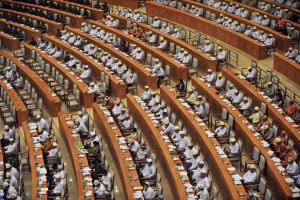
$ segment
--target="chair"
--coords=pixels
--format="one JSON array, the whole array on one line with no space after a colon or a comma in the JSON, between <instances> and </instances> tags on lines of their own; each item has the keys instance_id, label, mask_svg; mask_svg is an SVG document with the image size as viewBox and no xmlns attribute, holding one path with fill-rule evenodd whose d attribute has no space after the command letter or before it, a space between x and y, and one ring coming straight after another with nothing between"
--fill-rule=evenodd
<instances>
[{"instance_id":1,"label":"chair","mask_svg":"<svg viewBox=\"0 0 300 200\"><path fill-rule=\"evenodd\" d=\"M229 156L229 159L231 163L237 163L235 162L239 163L240 167L241 165L241 160L243 148L243 143L240 139L238 140L237 141L237 142L240 148L239 149L238 155L235 157L230 158Z\"/></svg>"},{"instance_id":2,"label":"chair","mask_svg":"<svg viewBox=\"0 0 300 200\"><path fill-rule=\"evenodd\" d=\"M170 85L170 66L168 65L166 65L165 72L165 77L162 81L161 79L161 84L165 83L163 84L167 85Z\"/></svg>"},{"instance_id":3,"label":"chair","mask_svg":"<svg viewBox=\"0 0 300 200\"><path fill-rule=\"evenodd\" d=\"M210 118L210 115L209 117L210 111L210 104L207 102L205 102L204 105L204 118L201 120L203 120L205 124L209 125L210 121L209 122Z\"/></svg>"},{"instance_id":4,"label":"chair","mask_svg":"<svg viewBox=\"0 0 300 200\"><path fill-rule=\"evenodd\" d=\"M244 167L243 165L241 166L245 169L247 169L249 164L257 164L259 161L260 156L260 152L258 148L255 146L253 150L253 153L247 154L242 154L242 157L247 156L252 156L252 158L251 158L252 160L246 160L244 163Z\"/></svg>"},{"instance_id":5,"label":"chair","mask_svg":"<svg viewBox=\"0 0 300 200\"><path fill-rule=\"evenodd\" d=\"M258 174L258 175L255 181L254 182L245 184L244 186L247 191L252 190L256 188L258 188L259 182L261 176L261 172L260 168L256 165L255 164L255 168Z\"/></svg>"},{"instance_id":6,"label":"chair","mask_svg":"<svg viewBox=\"0 0 300 200\"><path fill-rule=\"evenodd\" d=\"M188 70L189 74L189 77L191 77L196 74L197 76L198 74L198 67L197 69L198 63L198 59L194 58L193 58L192 62L192 66L188 68L189 72Z\"/></svg>"},{"instance_id":7,"label":"chair","mask_svg":"<svg viewBox=\"0 0 300 200\"><path fill-rule=\"evenodd\" d=\"M41 98L38 100L37 109L32 110L31 113L32 118L35 120L37 119L37 117L36 119L37 115L41 115L42 117L43 111L43 101Z\"/></svg>"},{"instance_id":8,"label":"chair","mask_svg":"<svg viewBox=\"0 0 300 200\"><path fill-rule=\"evenodd\" d=\"M263 200L272 200L273 199L273 195L271 191L267 188L265 194L263 198Z\"/></svg>"},{"instance_id":9,"label":"chair","mask_svg":"<svg viewBox=\"0 0 300 200\"><path fill-rule=\"evenodd\" d=\"M127 90L128 93L136 94L136 96L138 92L137 91L137 74L135 73L134 72L133 76L135 79L133 80L135 80L133 85L128 87Z\"/></svg>"}]
</instances>

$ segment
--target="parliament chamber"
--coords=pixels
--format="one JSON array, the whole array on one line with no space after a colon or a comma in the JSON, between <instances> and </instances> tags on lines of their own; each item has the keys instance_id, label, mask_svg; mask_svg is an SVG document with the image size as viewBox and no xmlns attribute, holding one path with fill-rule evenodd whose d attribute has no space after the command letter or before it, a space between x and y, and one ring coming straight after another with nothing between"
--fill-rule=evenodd
<instances>
[{"instance_id":1,"label":"parliament chamber","mask_svg":"<svg viewBox=\"0 0 300 200\"><path fill-rule=\"evenodd\" d=\"M300 97L299 93L300 51L299 41L300 23L300 2L296 0L18 0L0 0L0 193L0 199L25 200L69 200L270 200L300 200Z\"/></svg>"}]
</instances>

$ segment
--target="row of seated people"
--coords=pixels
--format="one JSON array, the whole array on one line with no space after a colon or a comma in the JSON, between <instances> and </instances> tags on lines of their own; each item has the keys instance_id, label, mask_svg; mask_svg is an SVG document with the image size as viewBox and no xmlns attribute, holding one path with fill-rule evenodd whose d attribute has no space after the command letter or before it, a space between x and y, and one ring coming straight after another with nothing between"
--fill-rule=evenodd
<instances>
[{"instance_id":1,"label":"row of seated people","mask_svg":"<svg viewBox=\"0 0 300 200\"><path fill-rule=\"evenodd\" d=\"M59 146L54 132L52 129L51 120L46 120L40 115L37 116L37 121L33 122L34 123L29 124L29 128L32 134L31 136L33 144L37 149L36 154L44 158L43 159L42 164L39 160L39 164L36 169L37 175L38 181L37 179L38 186L42 187L44 181L47 181L48 195L50 197L62 197L67 190L66 187L66 172L63 164ZM41 151L42 155L39 155L39 148ZM45 179L42 177L46 176Z\"/></svg>"},{"instance_id":2,"label":"row of seated people","mask_svg":"<svg viewBox=\"0 0 300 200\"><path fill-rule=\"evenodd\" d=\"M32 20L29 18L24 19L26 18L20 16L16 14L7 13L5 12L6 13L1 13L1 18L3 18L9 21L15 22L17 23L26 25L26 26L34 28L41 31L43 33L47 31L47 27L45 23L40 21L38 21L34 24ZM12 31L11 29L10 31Z\"/></svg>"},{"instance_id":3,"label":"row of seated people","mask_svg":"<svg viewBox=\"0 0 300 200\"><path fill-rule=\"evenodd\" d=\"M274 2L281 3L279 4L284 4L290 7L297 8L299 8L300 5L298 4L300 3L294 0L271 0Z\"/></svg>"},{"instance_id":4,"label":"row of seated people","mask_svg":"<svg viewBox=\"0 0 300 200\"><path fill-rule=\"evenodd\" d=\"M79 36L76 37L72 32L67 32L63 29L60 39L76 47L81 50L88 55L99 61L107 68L113 73L118 74L119 79L123 80L127 83L129 87L135 85L137 77L131 71L127 69L127 66L122 63L118 58L112 56L107 52L98 47L91 43L90 43L85 39ZM80 71L79 67L76 63L76 59L73 57L69 57L71 58L65 56L63 59L66 65L76 72ZM84 81L88 83L91 78L91 73L84 73L83 74L84 70L80 76ZM110 39L111 41L112 36L104 34L103 37L98 37L104 42L110 44ZM93 90L96 94L101 92L101 88L94 88ZM96 37L96 33L90 35ZM95 26L93 29L96 30ZM88 81L85 80L88 79Z\"/></svg>"},{"instance_id":5,"label":"row of seated people","mask_svg":"<svg viewBox=\"0 0 300 200\"><path fill-rule=\"evenodd\" d=\"M61 23L67 22L66 21L66 19L62 16L58 14L50 12L51 11L45 11L42 9L40 9L28 6L24 6L11 3L6 2L2 2L2 8L13 10L20 12L27 13L51 20ZM38 26L44 25L43 22ZM38 28L40 27L35 27Z\"/></svg>"},{"instance_id":6,"label":"row of seated people","mask_svg":"<svg viewBox=\"0 0 300 200\"><path fill-rule=\"evenodd\" d=\"M24 40L25 38L25 33L20 29L10 25L9 23L6 23L4 27L3 32L14 37L18 38L20 42Z\"/></svg>"},{"instance_id":7,"label":"row of seated people","mask_svg":"<svg viewBox=\"0 0 300 200\"><path fill-rule=\"evenodd\" d=\"M117 44L117 36L112 34L112 33L107 32L99 27L93 26L90 29L87 23L82 27L81 31L89 33L91 36L96 37L112 46L118 47L120 50L126 53L138 61L143 63L145 59L145 53L146 52L142 51L141 47L135 45L132 45L133 48L131 52L129 50L129 46L131 46L127 43L129 42L123 41L119 44ZM124 74L124 71L123 64L116 59L115 59L109 54L102 56L103 52L101 51L99 52L97 48L95 48L92 46L95 51L93 54L97 54L97 58L102 60L101 61L105 66L109 68L108 64L110 65L112 70L117 72L115 73L119 74L120 72L120 78L124 80L128 84L132 84L137 81L136 80L136 76L135 78L131 73L132 78L128 75L129 71L126 75L126 69ZM147 66L148 67L148 71L152 72L153 75L157 75L159 77L158 86L160 83L160 81L164 79L166 74L159 59L153 59L155 62ZM115 61L112 63L107 61ZM122 75L125 74L125 76ZM129 77L130 79L127 78Z\"/></svg>"},{"instance_id":8,"label":"row of seated people","mask_svg":"<svg viewBox=\"0 0 300 200\"><path fill-rule=\"evenodd\" d=\"M106 97L104 102L103 102L102 106L108 109L115 122L118 126L121 133L123 137L119 138L119 142L125 141L128 147L137 169L139 173L140 182L144 184L143 195L145 199L163 198L163 194L158 193L161 191L154 191L158 189L154 187L153 180L157 175L157 171L156 166L153 160L150 155L149 151L150 151L146 144L142 141L142 133L137 129L133 120L128 110L125 106L119 99L113 100L108 97ZM138 196L140 194L137 192L135 192L135 196Z\"/></svg>"},{"instance_id":9,"label":"row of seated people","mask_svg":"<svg viewBox=\"0 0 300 200\"><path fill-rule=\"evenodd\" d=\"M294 62L300 63L300 59L299 50L296 48L290 47L286 53L284 55L288 58L294 60Z\"/></svg>"},{"instance_id":10,"label":"row of seated people","mask_svg":"<svg viewBox=\"0 0 300 200\"><path fill-rule=\"evenodd\" d=\"M105 159L103 152L101 141L102 139L99 134L95 131L93 123L89 118L88 114L86 112L84 108L83 111L78 111L78 113L72 116L75 125L74 134L79 134L85 150L87 150L87 155L89 166L92 170L91 174L92 176L94 188L94 194L96 198L111 199L113 186L112 184L113 180L113 176L111 172L109 172L108 165Z\"/></svg>"},{"instance_id":11,"label":"row of seated people","mask_svg":"<svg viewBox=\"0 0 300 200\"><path fill-rule=\"evenodd\" d=\"M252 28L249 24L246 29L245 25L241 24L237 21L233 20L232 19L228 17L224 17L223 14L219 14L221 15L216 19L213 21L232 30L234 30L250 37L261 42L261 43L265 45L269 48L273 48L275 43L275 39L273 35L274 34L266 34L263 30L259 30L258 28L254 26ZM199 7L198 9L194 6L191 7L191 9L190 9L190 5L184 3L180 9L183 11L188 12L195 15L200 17L204 13L199 12Z\"/></svg>"},{"instance_id":12,"label":"row of seated people","mask_svg":"<svg viewBox=\"0 0 300 200\"><path fill-rule=\"evenodd\" d=\"M142 28L138 27L136 23L132 23L127 30L129 34L134 36L141 40L153 43L157 43L158 37L159 39L159 44L157 48L166 51L168 47L168 43L167 40L154 34L150 31L145 33ZM199 46L200 50L212 56L214 56L218 59L219 63L227 59L228 52L221 46L217 46L217 52L215 52L215 48L210 40L205 40L206 45L202 44ZM177 27L172 31L172 26L168 26L166 23L161 21L158 17L154 17L154 21L150 25L155 28L160 30L161 32L169 34L173 37L177 39L183 39L181 31ZM136 21L145 23L140 13L132 11L129 9L125 8L123 9L119 9L117 12L118 15L126 17L132 19ZM184 49L180 47L180 51L173 57L181 63L185 65L191 65L192 61L192 56Z\"/></svg>"},{"instance_id":13,"label":"row of seated people","mask_svg":"<svg viewBox=\"0 0 300 200\"><path fill-rule=\"evenodd\" d=\"M192 143L183 125L180 126L175 124L171 119L171 113L168 112L167 107L163 101L158 94L152 91L146 86L144 91L140 98L145 102L149 109L150 113L154 114L155 118L162 123L162 135L166 135L170 139L172 143L176 148L177 153L180 157L183 164L188 173L189 179L193 186L194 194L190 197L195 199L199 198L208 199L209 195L208 191L210 191L211 187L211 182L208 171L207 166L203 160L203 156L199 152L196 146Z\"/></svg>"},{"instance_id":14,"label":"row of seated people","mask_svg":"<svg viewBox=\"0 0 300 200\"><path fill-rule=\"evenodd\" d=\"M90 15L89 11L85 8L82 13L80 8L73 5L69 5L66 1L66 3L53 2L53 1L44 0L39 2L39 5L52 8L63 11L67 11L68 12L76 15L80 15L84 17L85 19L89 19Z\"/></svg>"},{"instance_id":15,"label":"row of seated people","mask_svg":"<svg viewBox=\"0 0 300 200\"><path fill-rule=\"evenodd\" d=\"M9 127L8 125L4 125L4 133L2 133L1 143L2 151L1 156L3 160L1 160L2 164L1 173L1 187L2 191L0 196L4 199L21 199L22 194L20 188L21 186L22 188L22 180L20 180L20 174L22 171L22 164L20 163L19 156L17 156L19 149L19 140L17 143L18 138L17 133L14 127Z\"/></svg>"},{"instance_id":16,"label":"row of seated people","mask_svg":"<svg viewBox=\"0 0 300 200\"><path fill-rule=\"evenodd\" d=\"M225 2L219 1L215 3L214 2L213 7L234 14L241 17L246 18L261 25L270 27L271 28L275 29L280 32L286 35L289 34L287 27L286 21L287 19L291 19L292 14L289 10L285 9L278 10L273 14L279 17L279 19L276 24L275 20L273 23L272 21L267 15L263 15L257 12L250 13L250 12L243 7L241 7L237 4L235 5L232 3L228 4ZM292 28L289 25L289 29Z\"/></svg>"}]
</instances>

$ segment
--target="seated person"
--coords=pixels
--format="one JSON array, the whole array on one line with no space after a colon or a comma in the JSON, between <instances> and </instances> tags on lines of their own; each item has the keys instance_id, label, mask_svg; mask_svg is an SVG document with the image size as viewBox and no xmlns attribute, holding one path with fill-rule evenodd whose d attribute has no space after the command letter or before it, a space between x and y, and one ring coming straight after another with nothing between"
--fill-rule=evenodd
<instances>
[{"instance_id":1,"label":"seated person","mask_svg":"<svg viewBox=\"0 0 300 200\"><path fill-rule=\"evenodd\" d=\"M207 70L208 74L202 78L204 79L209 83L212 85L216 80L216 74L210 69Z\"/></svg>"},{"instance_id":2,"label":"seated person","mask_svg":"<svg viewBox=\"0 0 300 200\"><path fill-rule=\"evenodd\" d=\"M295 104L295 99L293 98L291 99L290 100L289 104L286 108L285 111L286 115L291 116L293 116L295 113L297 109L296 102Z\"/></svg>"},{"instance_id":3,"label":"seated person","mask_svg":"<svg viewBox=\"0 0 300 200\"><path fill-rule=\"evenodd\" d=\"M258 175L256 168L254 164L251 164L248 171L243 175L243 180L242 180L245 186L246 185L252 184L257 181Z\"/></svg>"},{"instance_id":4,"label":"seated person","mask_svg":"<svg viewBox=\"0 0 300 200\"><path fill-rule=\"evenodd\" d=\"M276 104L278 107L282 108L283 104L283 96L281 91L278 87L278 89L276 89L274 96L272 100L272 102Z\"/></svg>"},{"instance_id":5,"label":"seated person","mask_svg":"<svg viewBox=\"0 0 300 200\"><path fill-rule=\"evenodd\" d=\"M153 164L152 161L153 163L152 159L147 158L149 159L145 160L147 161L147 163L141 171L142 180L143 179L151 179L155 178L156 172L156 168Z\"/></svg>"},{"instance_id":6,"label":"seated person","mask_svg":"<svg viewBox=\"0 0 300 200\"><path fill-rule=\"evenodd\" d=\"M242 102L240 103L238 107L239 107L240 112L245 116L249 116L250 115L251 103L251 101L247 98L249 97L244 97Z\"/></svg>"},{"instance_id":7,"label":"seated person","mask_svg":"<svg viewBox=\"0 0 300 200\"><path fill-rule=\"evenodd\" d=\"M215 132L215 137L217 138L221 138L229 136L228 135L228 130L226 126L225 127L225 123L224 121L220 121L219 125L220 125L216 130L215 128L214 134Z\"/></svg>"},{"instance_id":8,"label":"seated person","mask_svg":"<svg viewBox=\"0 0 300 200\"><path fill-rule=\"evenodd\" d=\"M268 82L267 85L263 90L263 91L265 94L266 95L271 98L273 98L275 94L275 88L272 82Z\"/></svg>"},{"instance_id":9,"label":"seated person","mask_svg":"<svg viewBox=\"0 0 300 200\"><path fill-rule=\"evenodd\" d=\"M235 90L233 95L231 99L231 103L233 104L237 104L236 105L240 103L242 100L242 96L243 98L242 94L243 93L241 93L237 90Z\"/></svg>"},{"instance_id":10,"label":"seated person","mask_svg":"<svg viewBox=\"0 0 300 200\"><path fill-rule=\"evenodd\" d=\"M250 116L247 118L250 123L254 126L258 125L258 124L261 120L260 108L257 106L254 108L254 113Z\"/></svg>"},{"instance_id":11,"label":"seated person","mask_svg":"<svg viewBox=\"0 0 300 200\"><path fill-rule=\"evenodd\" d=\"M152 200L156 195L156 193L150 185L150 184L149 182L145 182L144 187L143 194L145 198L145 200Z\"/></svg>"},{"instance_id":12,"label":"seated person","mask_svg":"<svg viewBox=\"0 0 300 200\"><path fill-rule=\"evenodd\" d=\"M217 80L216 80L214 85L215 89L219 91L224 89L226 81L226 79L221 75L223 74L218 74L218 76Z\"/></svg>"},{"instance_id":13,"label":"seated person","mask_svg":"<svg viewBox=\"0 0 300 200\"><path fill-rule=\"evenodd\" d=\"M298 174L299 172L298 166L297 164L292 157L289 157L288 160L288 164L286 168L287 172L288 172L289 176L294 176Z\"/></svg>"},{"instance_id":14,"label":"seated person","mask_svg":"<svg viewBox=\"0 0 300 200\"><path fill-rule=\"evenodd\" d=\"M180 79L178 83L176 85L176 87L175 85L176 90L180 92L180 97L185 96L185 95L187 91L187 84L185 80L181 79Z\"/></svg>"},{"instance_id":15,"label":"seated person","mask_svg":"<svg viewBox=\"0 0 300 200\"><path fill-rule=\"evenodd\" d=\"M240 147L238 143L237 143L235 138L230 138L229 140L230 144L229 148L226 148L224 149L226 154L227 154L229 158L234 158L238 156L239 155Z\"/></svg>"},{"instance_id":16,"label":"seated person","mask_svg":"<svg viewBox=\"0 0 300 200\"><path fill-rule=\"evenodd\" d=\"M295 59L297 55L295 51L291 46L285 54L285 56L291 59Z\"/></svg>"}]
</instances>

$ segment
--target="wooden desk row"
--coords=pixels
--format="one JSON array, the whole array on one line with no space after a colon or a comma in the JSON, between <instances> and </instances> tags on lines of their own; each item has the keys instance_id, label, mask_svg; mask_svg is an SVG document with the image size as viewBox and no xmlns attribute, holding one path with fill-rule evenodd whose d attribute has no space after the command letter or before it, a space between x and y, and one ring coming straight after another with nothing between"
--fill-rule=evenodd
<instances>
[{"instance_id":1,"label":"wooden desk row","mask_svg":"<svg viewBox=\"0 0 300 200\"><path fill-rule=\"evenodd\" d=\"M8 95L11 102L12 102L14 109L15 107L16 115L16 121L19 125L20 127L22 123L27 120L28 112L28 111L22 100L15 90L12 88L8 89L7 85L1 80L0 83L0 87L3 88L4 92Z\"/></svg>"},{"instance_id":2,"label":"wooden desk row","mask_svg":"<svg viewBox=\"0 0 300 200\"><path fill-rule=\"evenodd\" d=\"M269 102L261 95L257 92L260 92L260 89L251 84L246 80L243 80L238 77L232 70L223 68L222 71L223 76L233 84L234 84L237 89L243 91L245 95L251 98L252 100L252 106L260 106L263 101L267 106L267 113L269 117L273 120L273 123L277 125L279 129L279 131L285 130L287 132L288 136L292 138L295 143L295 147L298 151L299 153L300 141L300 137L299 130L298 130L290 123L288 121L276 108L272 106L270 102Z\"/></svg>"},{"instance_id":3,"label":"wooden desk row","mask_svg":"<svg viewBox=\"0 0 300 200\"><path fill-rule=\"evenodd\" d=\"M266 149L264 149L261 143L260 139L253 134L248 127L249 124L244 123L245 119L241 116L240 112L231 105L226 104L216 93L216 89L209 87L197 77L192 77L192 84L200 94L205 96L207 101L211 104L211 112L215 114L219 114L222 112L222 108L225 108L233 117L235 121L233 129L235 130L236 136L237 138L241 138L243 142L243 148L246 153L252 153L254 148L257 147L262 155L263 155L266 161L266 169L265 176L268 182L268 185L276 198L277 199L287 199L291 198L292 194L291 190L288 185L285 181L285 177L282 176L276 167L273 161L268 154Z\"/></svg>"},{"instance_id":4,"label":"wooden desk row","mask_svg":"<svg viewBox=\"0 0 300 200\"><path fill-rule=\"evenodd\" d=\"M31 195L32 199L37 199L46 200L48 199L47 195L48 197L47 193L43 195L39 195L38 192L39 187L38 186L38 179L39 177L36 170L39 165L44 165L43 155L42 150L39 146L39 148L35 148L33 142L32 144L32 139L31 135L33 134L29 129L29 125L25 120L22 124L23 129L25 138L25 142L28 148L29 163L31 170ZM47 188L47 183L44 182L41 188ZM36 159L37 157L37 161Z\"/></svg>"},{"instance_id":5,"label":"wooden desk row","mask_svg":"<svg viewBox=\"0 0 300 200\"><path fill-rule=\"evenodd\" d=\"M5 52L1 51L0 55L3 56L11 61L17 66L18 72L23 78L28 80L36 90L39 96L43 99L43 103L45 107L48 111L52 117L56 117L57 112L59 112L62 104L60 100L55 94L51 88L44 82L44 80L39 77L36 73L23 63L21 62L16 58Z\"/></svg>"},{"instance_id":6,"label":"wooden desk row","mask_svg":"<svg viewBox=\"0 0 300 200\"><path fill-rule=\"evenodd\" d=\"M70 18L70 26L78 28L81 27L82 22L83 24L84 18L81 16L80 16L70 13L47 7L34 4L26 3L17 1L5 0L1 0L1 2L11 3L17 5L28 7L37 8L35 9L40 9L43 11L45 11L55 13L61 15L61 16Z\"/></svg>"},{"instance_id":7,"label":"wooden desk row","mask_svg":"<svg viewBox=\"0 0 300 200\"><path fill-rule=\"evenodd\" d=\"M170 77L175 80L183 79L186 80L188 79L188 68L185 66L177 62L169 55L168 54L154 48L154 47L147 43L141 41L134 37L130 35L125 34L123 31L107 26L99 22L98 22L91 20L88 22L92 25L98 26L99 27L107 32L111 33L118 36L119 37L123 40L127 41L128 43L135 44L139 47L146 52L151 54L152 56L157 58L162 62L162 66L169 65L170 67Z\"/></svg>"},{"instance_id":8,"label":"wooden desk row","mask_svg":"<svg viewBox=\"0 0 300 200\"><path fill-rule=\"evenodd\" d=\"M41 35L41 32L38 30L34 28L27 26L23 24L20 24L13 22L2 19L0 19L0 30L3 31L6 23L7 23L11 26L15 27L23 31L24 31L25 35L25 40L31 40L32 36L37 42L38 37L39 39Z\"/></svg>"},{"instance_id":9,"label":"wooden desk row","mask_svg":"<svg viewBox=\"0 0 300 200\"><path fill-rule=\"evenodd\" d=\"M139 8L139 0L96 0L103 3L107 2L106 3L110 4L108 5L113 5L125 7L132 9L136 9Z\"/></svg>"},{"instance_id":10,"label":"wooden desk row","mask_svg":"<svg viewBox=\"0 0 300 200\"><path fill-rule=\"evenodd\" d=\"M210 56L196 48L192 46L180 39L175 38L170 35L166 33L164 33L146 24L135 21L131 19L125 18L125 17L114 14L109 14L114 18L120 20L120 24L126 24L127 21L132 21L130 22L135 23L139 26L138 27L142 28L144 32L148 31L152 31L156 35L164 37L169 43L173 43L177 46L179 46L189 52L192 56L192 57L197 59L198 61L198 68L204 71L208 69L212 69L214 71L218 70L217 69L217 62L219 62L215 59L212 59Z\"/></svg>"},{"instance_id":11,"label":"wooden desk row","mask_svg":"<svg viewBox=\"0 0 300 200\"><path fill-rule=\"evenodd\" d=\"M281 33L274 30L268 27L264 26L260 24L247 19L219 9L197 2L190 0L184 0L183 3L190 4L203 9L205 14L205 11L210 11L208 12L215 13L218 17L221 13L222 14L233 20L237 21L242 24L248 25L252 27L257 26L258 30L262 30L266 33L269 34L273 34L273 35L275 39L275 47L281 50L282 51L287 51L290 46L291 48L292 41L293 40L289 38Z\"/></svg>"},{"instance_id":12,"label":"wooden desk row","mask_svg":"<svg viewBox=\"0 0 300 200\"><path fill-rule=\"evenodd\" d=\"M300 14L300 10L295 8L293 8L284 4L276 2L272 0L259 0L256 2L265 2L267 4L271 4L271 5L273 4L277 7L284 8L282 9L287 9L291 11L295 14L298 14L296 13ZM235 1L237 0L233 0Z\"/></svg>"},{"instance_id":13,"label":"wooden desk row","mask_svg":"<svg viewBox=\"0 0 300 200\"><path fill-rule=\"evenodd\" d=\"M122 61L122 63L127 65L127 68L131 69L132 73L137 73L137 80L139 85L143 86L147 85L154 90L157 89L157 81L158 77L156 76L152 76L150 72L145 69L144 65L136 60L129 56L124 55L124 53L119 50L96 38L86 33L80 31L80 30L69 27L68 26L67 30L72 32L77 36L79 35L80 37L85 38L88 42L92 43L110 54L115 57L116 57Z\"/></svg>"},{"instance_id":14,"label":"wooden desk row","mask_svg":"<svg viewBox=\"0 0 300 200\"><path fill-rule=\"evenodd\" d=\"M153 124L151 120L141 106L131 94L127 94L127 105L131 114L137 119L143 119L141 120L137 120L136 122L138 126L142 131L148 134L144 134L146 140L155 155L157 155L157 159L159 164L164 171L164 174L168 177L167 181L172 190L174 198L178 200L187 199L187 196L185 192L184 186L182 185L180 177L172 158L167 148L162 139L158 130Z\"/></svg>"},{"instance_id":15,"label":"wooden desk row","mask_svg":"<svg viewBox=\"0 0 300 200\"><path fill-rule=\"evenodd\" d=\"M87 181L87 179L92 180L92 178L91 174L87 175L83 175L82 173L82 169L86 167L89 167L87 156L85 153L82 153L80 148L76 148L79 146L82 146L83 144L79 135L77 134L73 134L74 126L74 122L72 121L71 114L64 114L60 112L56 115L58 116L59 124L59 129L65 143L67 147L68 152L71 157L72 163L76 176L78 196L78 199L81 200L89 199L88 197L87 199L86 193L89 193L91 198L90 199L94 199L93 186L93 185L92 181ZM85 185L84 182L88 182Z\"/></svg>"},{"instance_id":16,"label":"wooden desk row","mask_svg":"<svg viewBox=\"0 0 300 200\"><path fill-rule=\"evenodd\" d=\"M51 56L50 57L47 53L43 52L37 48L32 46L27 43L24 43L25 51L25 55L30 56L31 56L31 51L34 51L40 55L46 63L48 63L57 70L66 78L67 78L72 85L76 85L79 91L80 97L80 101L83 106L87 108L90 108L94 100L94 93L87 93L88 85L81 80L76 74L71 72L69 68L64 68L61 64L61 63ZM72 86L69 88L73 88ZM31 58L34 59L36 58Z\"/></svg>"},{"instance_id":17,"label":"wooden desk row","mask_svg":"<svg viewBox=\"0 0 300 200\"><path fill-rule=\"evenodd\" d=\"M137 190L134 188L142 188L138 175L136 170L129 170L125 161L125 159L131 156L129 151L123 153L123 152L120 148L117 138L122 136L118 128L112 131L111 125L108 123L107 118L104 114L102 109L97 103L92 104L93 110L94 121L101 133L108 147L111 154L117 170L119 175L120 175L122 187L125 194L124 199L134 199L134 194L133 190ZM129 178L132 177L138 178L136 180ZM134 164L132 160L130 165Z\"/></svg>"},{"instance_id":18,"label":"wooden desk row","mask_svg":"<svg viewBox=\"0 0 300 200\"><path fill-rule=\"evenodd\" d=\"M0 32L0 38L1 44L1 48L4 48L10 51L17 51L19 48L19 39L9 35L3 32Z\"/></svg>"},{"instance_id":19,"label":"wooden desk row","mask_svg":"<svg viewBox=\"0 0 300 200\"><path fill-rule=\"evenodd\" d=\"M300 85L300 81L299 77L300 71L300 64L293 60L280 53L276 52L275 51L274 58L274 69L282 74L288 78L292 81L293 81L297 84Z\"/></svg>"},{"instance_id":20,"label":"wooden desk row","mask_svg":"<svg viewBox=\"0 0 300 200\"><path fill-rule=\"evenodd\" d=\"M54 35L56 34L57 30L58 29L62 29L62 24L54 21L50 20L37 16L28 13L24 13L12 10L0 8L0 12L14 14L25 18L29 18L33 20L43 22L48 25L48 32Z\"/></svg>"},{"instance_id":21,"label":"wooden desk row","mask_svg":"<svg viewBox=\"0 0 300 200\"><path fill-rule=\"evenodd\" d=\"M86 54L82 52L75 47L67 43L60 40L53 36L47 35L45 35L44 38L47 41L59 47L65 51L67 51L76 58L82 62L80 63L87 64L92 71L92 77L100 77L100 72L104 72L105 74L109 76L111 92L112 95L116 97L125 98L127 85L124 81L120 80L117 79L117 75L114 75L110 73L106 70L104 68L98 61L92 58ZM90 102L87 104L89 108L90 107L92 102ZM84 91L86 90L81 90Z\"/></svg>"},{"instance_id":22,"label":"wooden desk row","mask_svg":"<svg viewBox=\"0 0 300 200\"><path fill-rule=\"evenodd\" d=\"M279 19L279 17L275 15L260 9L256 8L257 7L252 7L248 5L238 2L234 2L235 5L239 5L240 7L244 7L246 11L247 10L250 11L250 16L251 18L251 13L255 13L256 12L260 13L260 15L265 15L271 20L275 20L277 23ZM295 26L295 29L300 31L300 24L294 22L289 20L286 21L289 23L291 23L294 28ZM221 0L224 2L229 3L233 2L230 0ZM272 3L274 3L273 1Z\"/></svg>"},{"instance_id":23,"label":"wooden desk row","mask_svg":"<svg viewBox=\"0 0 300 200\"><path fill-rule=\"evenodd\" d=\"M200 151L204 154L204 159L208 165L214 180L220 190L221 196L226 199L246 199L247 194L243 185L235 185L231 179L232 172L228 172L226 169L232 167L232 165L228 158L220 158L220 156L217 152L215 147L220 146L218 142L215 138L210 138L204 133L208 129L205 124L202 128L198 123L195 116L191 115L187 109L182 105L176 97L176 93L169 91L172 89L163 85L160 88L160 95L167 105L171 107L172 112L176 114L182 122L187 131L188 135L191 135L192 140L200 146Z\"/></svg>"},{"instance_id":24,"label":"wooden desk row","mask_svg":"<svg viewBox=\"0 0 300 200\"><path fill-rule=\"evenodd\" d=\"M267 57L266 50L267 52L267 47L263 45L259 42L252 39L242 34L206 19L198 17L189 13L173 8L156 3L150 2L146 2L146 7L147 13L158 17L167 19L176 23L181 24L202 33L222 41L248 54L256 59L263 59Z\"/></svg>"},{"instance_id":25,"label":"wooden desk row","mask_svg":"<svg viewBox=\"0 0 300 200\"><path fill-rule=\"evenodd\" d=\"M70 2L72 1L60 0L52 0L52 2L60 3L69 5L70 6L74 6L79 8L80 9L85 9L89 11L90 13L90 18L94 20L101 20L103 17L103 11L100 9L95 8L90 6L83 5L78 3Z\"/></svg>"}]
</instances>

